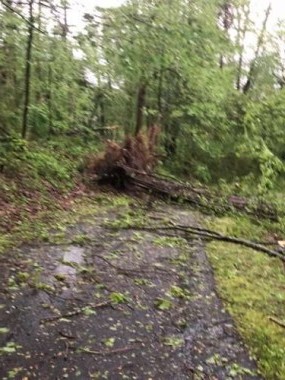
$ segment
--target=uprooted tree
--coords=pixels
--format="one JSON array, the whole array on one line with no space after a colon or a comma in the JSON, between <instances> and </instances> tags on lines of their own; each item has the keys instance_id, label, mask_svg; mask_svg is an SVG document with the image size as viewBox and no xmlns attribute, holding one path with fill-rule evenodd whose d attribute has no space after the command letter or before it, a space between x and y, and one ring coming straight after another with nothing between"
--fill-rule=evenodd
<instances>
[{"instance_id":1,"label":"uprooted tree","mask_svg":"<svg viewBox=\"0 0 285 380\"><path fill-rule=\"evenodd\" d=\"M87 174L93 179L111 183L115 188L122 189L127 186L128 179L135 173L151 173L157 162L158 157L156 153L156 147L160 128L156 126L153 126L148 129L146 134L139 133L135 136L127 136L121 144L110 140L106 141L105 151L101 154L90 159L87 165Z\"/></svg>"},{"instance_id":2,"label":"uprooted tree","mask_svg":"<svg viewBox=\"0 0 285 380\"><path fill-rule=\"evenodd\" d=\"M206 212L213 212L217 214L222 214L226 212L240 212L261 218L266 218L272 220L278 220L278 214L276 208L271 204L261 201L257 201L236 195L232 195L224 199L205 188L198 188L188 183L179 182L162 175L155 174L154 170L159 158L157 151L157 146L160 129L158 126L151 126L144 135L141 131L137 136L128 136L120 143L109 140L106 140L105 151L96 156L89 158L86 167L86 173L88 178L99 183L109 184L119 190L126 190L132 188L140 189L149 193L155 196L159 196L174 201L185 202Z\"/></svg>"}]
</instances>

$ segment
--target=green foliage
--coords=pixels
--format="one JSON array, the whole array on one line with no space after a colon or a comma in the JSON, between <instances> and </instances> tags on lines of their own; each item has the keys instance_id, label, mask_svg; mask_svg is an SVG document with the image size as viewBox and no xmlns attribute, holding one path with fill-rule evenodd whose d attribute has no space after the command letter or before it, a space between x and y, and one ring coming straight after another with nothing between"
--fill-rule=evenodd
<instances>
[{"instance_id":1,"label":"green foliage","mask_svg":"<svg viewBox=\"0 0 285 380\"><path fill-rule=\"evenodd\" d=\"M158 298L155 302L155 304L156 308L162 311L165 311L171 309L173 306L173 304L171 300L164 298Z\"/></svg>"},{"instance_id":2,"label":"green foliage","mask_svg":"<svg viewBox=\"0 0 285 380\"><path fill-rule=\"evenodd\" d=\"M112 292L109 296L110 301L114 304L116 304L125 303L129 301L129 297L126 295L122 293L118 292Z\"/></svg>"},{"instance_id":3,"label":"green foliage","mask_svg":"<svg viewBox=\"0 0 285 380\"><path fill-rule=\"evenodd\" d=\"M187 289L183 289L180 287L176 285L173 285L170 290L170 293L172 297L180 298L184 299L188 299L190 298L190 294L188 290Z\"/></svg>"},{"instance_id":4,"label":"green foliage","mask_svg":"<svg viewBox=\"0 0 285 380\"><path fill-rule=\"evenodd\" d=\"M178 349L180 347L184 345L184 339L178 336L165 336L163 340L163 344L167 346L170 346L174 349Z\"/></svg>"},{"instance_id":5,"label":"green foliage","mask_svg":"<svg viewBox=\"0 0 285 380\"><path fill-rule=\"evenodd\" d=\"M53 155L50 154L50 152L39 150L41 151L28 152L26 157L28 164L32 165L35 172L37 175L44 177L51 182L56 181L61 181L61 180L65 181L70 179L71 170L71 164L63 161L63 159L58 159Z\"/></svg>"},{"instance_id":6,"label":"green foliage","mask_svg":"<svg viewBox=\"0 0 285 380\"><path fill-rule=\"evenodd\" d=\"M0 355L2 355L6 354L7 355L13 353L22 348L23 347L14 342L8 342L5 346L1 347L0 348Z\"/></svg>"},{"instance_id":7,"label":"green foliage","mask_svg":"<svg viewBox=\"0 0 285 380\"><path fill-rule=\"evenodd\" d=\"M280 22L275 35L268 36L266 32L259 49L259 55L246 65L244 60L241 68L239 59L247 55L247 41L243 40L243 28L254 29L254 21L246 15L248 1L236 1L231 4L233 8L231 24L227 29L221 21L221 5L219 1L139 1L131 0L116 8L99 8L96 14L85 15L85 30L75 33L74 38L67 38L53 12L47 11L48 23L38 7L34 7L34 16L46 33L39 33L35 28L32 49L30 86L31 90L28 108L28 139L39 143L44 150L49 143L52 159L43 151L27 155L20 152L16 140L22 144L19 138L22 127L24 92L27 79L24 71L28 33L26 22L12 11L4 7L0 11L1 28L0 35L1 48L0 55L0 135L0 166L6 167L8 171L16 171L23 161L33 166L40 177L44 171L49 181L56 180L68 181L74 171L65 160L61 169L57 163L56 146L77 159L86 149L79 143L78 147L72 143L61 146L61 140L67 136L78 136L91 148L91 141L97 141L99 137L120 139L126 133L134 133L137 114L138 89L144 86L146 91L143 107L144 124L149 125L157 123L161 125L160 154L164 157L167 168L177 176L192 176L205 183L217 182L222 178L228 182L250 176L258 183L257 190L262 195L273 188L284 171L284 131L283 124L285 112L283 67L284 58L280 51L284 38L284 25ZM235 85L239 74L244 82L251 71L250 91L245 93ZM17 4L18 11L27 14L27 4ZM103 130L107 125L117 125L114 130ZM237 28L235 38L231 32L233 25Z\"/></svg>"}]
</instances>

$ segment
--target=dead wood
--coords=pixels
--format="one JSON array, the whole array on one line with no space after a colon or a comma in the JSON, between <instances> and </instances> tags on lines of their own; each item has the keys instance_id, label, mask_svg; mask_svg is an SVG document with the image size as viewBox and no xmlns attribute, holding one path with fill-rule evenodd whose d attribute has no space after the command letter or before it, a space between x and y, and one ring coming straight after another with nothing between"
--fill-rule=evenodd
<instances>
[{"instance_id":1,"label":"dead wood","mask_svg":"<svg viewBox=\"0 0 285 380\"><path fill-rule=\"evenodd\" d=\"M64 318L70 318L84 313L84 307L80 307L82 308L78 308L73 311L69 312L68 313L55 316L42 319L41 322L42 323L54 322L55 321ZM103 302L96 304L90 304L86 305L86 306L94 309L102 307L110 306L111 304L108 300L107 302Z\"/></svg>"},{"instance_id":2,"label":"dead wood","mask_svg":"<svg viewBox=\"0 0 285 380\"><path fill-rule=\"evenodd\" d=\"M274 317L268 317L269 320L273 322L279 326L283 328L285 328L285 322L281 321L278 319Z\"/></svg>"},{"instance_id":3,"label":"dead wood","mask_svg":"<svg viewBox=\"0 0 285 380\"><path fill-rule=\"evenodd\" d=\"M174 226L175 229L179 229L186 232L200 236L216 240L242 245L257 251L265 253L270 256L279 258L280 259L284 262L285 262L285 256L281 253L274 250L272 250L260 244L255 243L249 240L218 234L215 232L205 232L196 230L190 227L180 226Z\"/></svg>"},{"instance_id":4,"label":"dead wood","mask_svg":"<svg viewBox=\"0 0 285 380\"><path fill-rule=\"evenodd\" d=\"M163 175L154 174L153 170L157 162L158 156L156 152L156 148L159 131L158 126L151 126L145 134L140 133L136 136L127 136L123 142L119 144L113 141L107 140L105 150L101 155L91 156L86 164L86 173L89 178L103 184L107 183L120 190L132 189L136 188L171 201L182 203L188 203L194 207L208 213L223 214L233 212L237 212L260 218L265 218L274 221L278 221L278 214L276 209L272 204L268 204L263 201L255 202L248 198L235 195L231 195L226 199L221 198L220 194L213 194L206 188L196 188L190 184L175 180Z\"/></svg>"},{"instance_id":5,"label":"dead wood","mask_svg":"<svg viewBox=\"0 0 285 380\"><path fill-rule=\"evenodd\" d=\"M102 356L116 354L124 353L129 351L138 349L139 347L137 344L136 346L124 347L106 351L102 350L101 351L91 350L87 348L80 348L79 351L83 353L94 355L98 355Z\"/></svg>"},{"instance_id":6,"label":"dead wood","mask_svg":"<svg viewBox=\"0 0 285 380\"><path fill-rule=\"evenodd\" d=\"M245 246L259 252L265 253L270 256L278 258L284 262L285 262L285 255L275 250L270 249L263 245L252 241L241 238L238 238L230 236L224 235L215 231L201 228L199 227L189 225L189 226L180 225L173 223L175 222L170 221L170 225L166 226L155 225L147 227L135 226L129 226L125 228L129 229L144 230L149 230L153 231L158 230L175 230L182 231L187 234L197 235L207 239L213 240L217 240Z\"/></svg>"},{"instance_id":7,"label":"dead wood","mask_svg":"<svg viewBox=\"0 0 285 380\"><path fill-rule=\"evenodd\" d=\"M114 187L124 188L131 172L150 173L153 169L157 161L157 157L155 151L159 130L158 126L153 126L148 129L146 134L139 133L137 136L127 136L124 141L120 144L110 140L106 141L105 151L100 155L94 157L90 157L86 165L86 174L93 179L109 181Z\"/></svg>"}]
</instances>

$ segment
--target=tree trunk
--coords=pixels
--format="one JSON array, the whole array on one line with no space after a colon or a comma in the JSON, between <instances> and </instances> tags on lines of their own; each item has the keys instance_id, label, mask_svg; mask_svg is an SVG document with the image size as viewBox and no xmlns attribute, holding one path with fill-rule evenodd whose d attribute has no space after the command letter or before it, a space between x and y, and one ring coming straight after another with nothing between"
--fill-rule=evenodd
<instances>
[{"instance_id":1,"label":"tree trunk","mask_svg":"<svg viewBox=\"0 0 285 380\"><path fill-rule=\"evenodd\" d=\"M24 105L23 117L22 132L22 138L25 139L27 134L28 120L29 113L30 97L31 72L32 47L33 40L34 34L34 21L33 8L34 0L29 0L29 20L28 35L26 55L25 79Z\"/></svg>"},{"instance_id":2,"label":"tree trunk","mask_svg":"<svg viewBox=\"0 0 285 380\"><path fill-rule=\"evenodd\" d=\"M249 29L250 17L249 19L250 13L250 9L248 5L243 5L241 12L238 7L237 10L237 18L238 22L237 39L236 43L239 48L239 55L237 71L236 86L237 90L241 90L242 86L241 85L242 75L244 56L245 41L246 35ZM243 23L242 19L244 19Z\"/></svg>"},{"instance_id":3,"label":"tree trunk","mask_svg":"<svg viewBox=\"0 0 285 380\"><path fill-rule=\"evenodd\" d=\"M62 35L65 40L67 40L68 29L67 12L68 9L67 2L64 2L63 8L64 12L64 18L63 31Z\"/></svg>"},{"instance_id":4,"label":"tree trunk","mask_svg":"<svg viewBox=\"0 0 285 380\"><path fill-rule=\"evenodd\" d=\"M100 124L101 128L105 129L104 128L106 124L105 111L105 107L104 94L102 93L101 92L99 100L100 114Z\"/></svg>"},{"instance_id":5,"label":"tree trunk","mask_svg":"<svg viewBox=\"0 0 285 380\"><path fill-rule=\"evenodd\" d=\"M158 117L161 118L162 116L162 111L163 113L162 106L162 102L163 84L163 63L164 55L162 54L161 60L161 64L158 76L158 86L157 101L158 113L159 113Z\"/></svg>"},{"instance_id":6,"label":"tree trunk","mask_svg":"<svg viewBox=\"0 0 285 380\"><path fill-rule=\"evenodd\" d=\"M145 105L146 93L146 86L143 82L143 84L141 84L138 90L137 97L137 103L136 120L136 124L135 135L138 135L142 128L143 124L143 113Z\"/></svg>"},{"instance_id":7,"label":"tree trunk","mask_svg":"<svg viewBox=\"0 0 285 380\"><path fill-rule=\"evenodd\" d=\"M232 25L233 21L233 11L231 2L227 0L226 0L221 4L221 8L219 14L221 25L224 31L225 35L229 36L229 31ZM221 70L223 70L225 62L225 57L223 53L220 54L219 62L219 66Z\"/></svg>"},{"instance_id":8,"label":"tree trunk","mask_svg":"<svg viewBox=\"0 0 285 380\"><path fill-rule=\"evenodd\" d=\"M251 89L254 77L256 67L256 63L258 58L260 54L260 51L263 46L264 39L268 20L271 12L272 7L271 2L266 10L265 15L265 16L260 34L258 38L257 45L254 58L250 65L249 71L246 83L243 87L243 93L245 94Z\"/></svg>"},{"instance_id":9,"label":"tree trunk","mask_svg":"<svg viewBox=\"0 0 285 380\"><path fill-rule=\"evenodd\" d=\"M174 157L176 153L177 149L176 133L174 132L173 127L167 123L165 126L165 144L164 144L167 157L168 158Z\"/></svg>"},{"instance_id":10,"label":"tree trunk","mask_svg":"<svg viewBox=\"0 0 285 380\"><path fill-rule=\"evenodd\" d=\"M48 93L47 97L48 103L48 111L49 129L49 134L53 133L52 132L53 119L52 116L52 68L51 61L48 66Z\"/></svg>"}]
</instances>

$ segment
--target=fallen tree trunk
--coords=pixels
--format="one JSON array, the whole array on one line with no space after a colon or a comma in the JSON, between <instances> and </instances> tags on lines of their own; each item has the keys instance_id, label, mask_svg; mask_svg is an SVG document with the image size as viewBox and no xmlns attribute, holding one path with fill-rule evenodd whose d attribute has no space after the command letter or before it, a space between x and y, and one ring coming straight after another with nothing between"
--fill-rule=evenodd
<instances>
[{"instance_id":1,"label":"fallen tree trunk","mask_svg":"<svg viewBox=\"0 0 285 380\"><path fill-rule=\"evenodd\" d=\"M101 155L92 158L87 165L86 173L89 177L101 183L108 183L120 190L126 190L135 188L140 189L175 202L188 203L195 207L207 212L218 214L224 214L228 212L238 212L261 218L265 218L274 221L278 221L278 213L274 206L263 201L253 201L249 198L233 195L223 199L219 194L215 194L209 191L205 188L196 188L190 184L175 180L166 176L153 174L153 169L157 161L157 156L155 153L156 141L159 131L159 127L153 126L148 131L146 135L140 134L134 137L129 136L120 144L107 140L106 145L105 152Z\"/></svg>"},{"instance_id":2,"label":"fallen tree trunk","mask_svg":"<svg viewBox=\"0 0 285 380\"><path fill-rule=\"evenodd\" d=\"M188 203L205 211L213 212L216 214L223 214L227 212L238 212L253 216L260 218L268 219L272 221L278 221L278 214L276 208L270 204L258 202L252 202L251 200L244 197L234 196L224 199L219 196L212 193L204 188L196 188L193 186L172 180L166 179L162 176L150 174L134 170L127 167L124 167L125 178L129 184L135 185L137 187L150 191L154 194L173 201L183 203Z\"/></svg>"}]
</instances>

